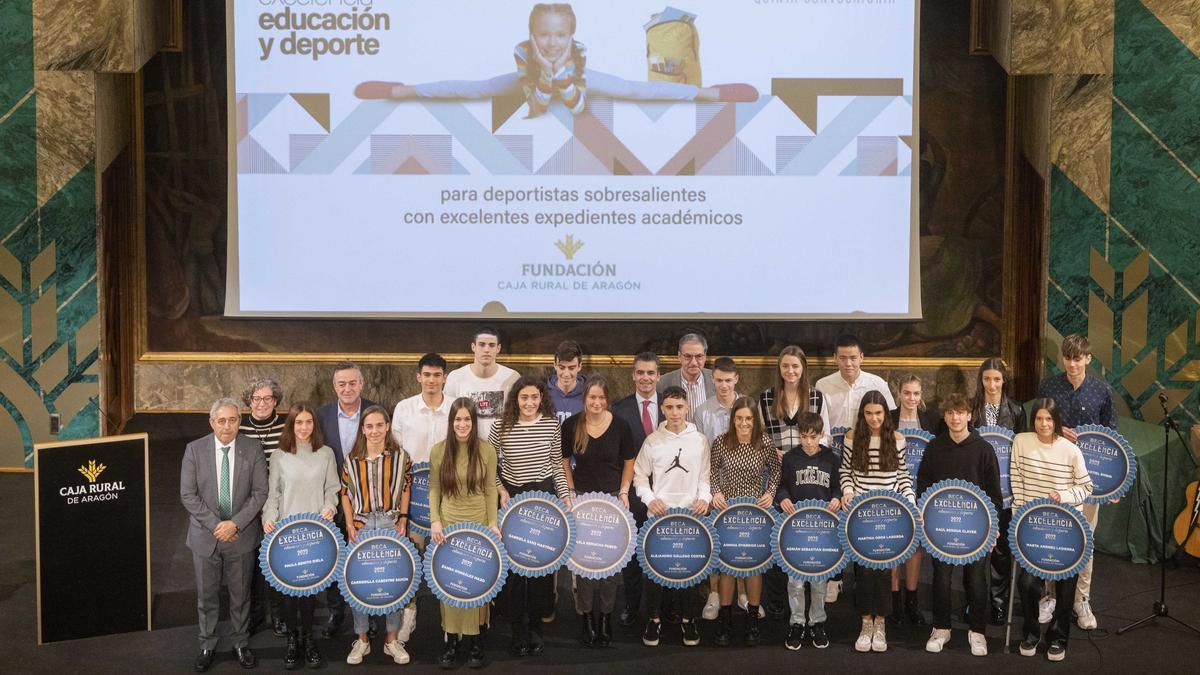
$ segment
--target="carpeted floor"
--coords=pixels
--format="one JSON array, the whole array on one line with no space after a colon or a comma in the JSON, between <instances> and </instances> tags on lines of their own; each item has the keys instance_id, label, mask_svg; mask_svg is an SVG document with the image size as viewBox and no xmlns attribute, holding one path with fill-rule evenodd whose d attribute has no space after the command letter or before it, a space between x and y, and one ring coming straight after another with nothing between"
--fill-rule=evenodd
<instances>
[{"instance_id":1,"label":"carpeted floor","mask_svg":"<svg viewBox=\"0 0 1200 675\"><path fill-rule=\"evenodd\" d=\"M1004 627L988 627L990 657L970 657L963 625L956 624L953 640L945 652L935 655L923 651L929 629L906 626L889 632L889 652L882 654L856 654L851 647L859 625L848 597L830 606L829 631L833 644L827 649L790 652L781 647L786 625L765 621L763 644L753 649L712 647L710 626L704 626L702 646L683 648L676 627L665 628L663 645L653 649L642 646L638 634L618 632L616 647L602 650L581 648L574 639L579 626L570 605L569 578L560 573L558 620L547 626L547 648L544 656L519 660L506 655L507 627L500 623L489 639L490 671L511 671L530 666L576 673L641 671L680 672L777 672L790 669L940 672L949 670L991 672L1043 671L1172 673L1196 672L1200 657L1200 637L1164 621L1117 637L1114 629L1150 612L1159 588L1159 569L1100 554L1096 561L1093 606L1101 626L1090 634L1075 629L1065 664L1050 664L1043 657L1025 658L1003 652ZM138 415L126 429L151 433L151 524L155 630L37 646L36 641L32 474L0 474L0 494L7 495L7 507L0 512L0 640L4 647L0 672L189 672L196 653L195 598L190 555L185 546L186 515L178 501L178 469L185 442L209 431L203 415ZM435 670L440 644L436 602L425 593L419 601L418 631L408 647L414 662L407 668L425 672ZM1200 569L1183 566L1168 571L1168 599L1173 615L1200 627ZM284 642L262 628L250 640L264 670L280 670ZM348 633L341 638L322 641L322 650L334 670L350 670L343 660L351 638ZM396 668L377 645L358 670ZM212 672L240 672L224 643ZM927 577L921 589L928 609Z\"/></svg>"}]
</instances>

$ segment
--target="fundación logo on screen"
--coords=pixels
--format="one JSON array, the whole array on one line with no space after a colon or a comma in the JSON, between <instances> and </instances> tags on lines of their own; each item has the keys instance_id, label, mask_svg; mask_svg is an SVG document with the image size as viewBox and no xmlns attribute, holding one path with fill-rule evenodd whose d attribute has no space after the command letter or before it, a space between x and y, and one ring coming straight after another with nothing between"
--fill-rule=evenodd
<instances>
[{"instance_id":1,"label":"fundaci\u00f3n logo on screen","mask_svg":"<svg viewBox=\"0 0 1200 675\"><path fill-rule=\"evenodd\" d=\"M509 291L524 290L539 291L641 291L641 281L618 278L618 264L601 261L575 260L576 254L586 246L585 242L569 234L555 241L554 245L564 257L566 262L520 262L520 276L514 279L500 280L497 285L498 290Z\"/></svg>"},{"instance_id":2,"label":"fundaci\u00f3n logo on screen","mask_svg":"<svg viewBox=\"0 0 1200 675\"><path fill-rule=\"evenodd\" d=\"M77 471L87 479L87 483L60 487L59 494L70 504L117 500L125 488L121 480L116 481L96 482L100 475L106 470L107 466L92 459L86 464L78 467Z\"/></svg>"}]
</instances>

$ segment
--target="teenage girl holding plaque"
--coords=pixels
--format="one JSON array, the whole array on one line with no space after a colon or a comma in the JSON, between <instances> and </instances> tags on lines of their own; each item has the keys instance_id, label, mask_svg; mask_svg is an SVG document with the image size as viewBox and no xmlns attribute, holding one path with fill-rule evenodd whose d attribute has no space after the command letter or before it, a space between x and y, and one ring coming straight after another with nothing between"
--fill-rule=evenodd
<instances>
[{"instance_id":1,"label":"teenage girl holding plaque","mask_svg":"<svg viewBox=\"0 0 1200 675\"><path fill-rule=\"evenodd\" d=\"M923 551L918 547L904 565L892 569L892 610L888 618L893 626L899 626L904 616L914 625L923 626L928 624L920 608L919 593L919 582ZM923 383L918 375L908 374L899 379L896 399L899 406L890 413L897 430L920 429L936 436L944 426L935 413L928 411L923 398ZM900 584L902 575L904 579L903 592Z\"/></svg>"},{"instance_id":2,"label":"teenage girl holding plaque","mask_svg":"<svg viewBox=\"0 0 1200 675\"><path fill-rule=\"evenodd\" d=\"M848 509L857 496L866 492L879 489L896 491L915 504L915 497L904 453L905 437L896 431L883 394L873 389L862 397L853 429L846 434L840 476L843 509ZM862 620L860 634L855 643L858 652L887 651L886 620L890 607L891 570L876 570L855 564L855 603Z\"/></svg>"},{"instance_id":3,"label":"teenage girl holding plaque","mask_svg":"<svg viewBox=\"0 0 1200 675\"><path fill-rule=\"evenodd\" d=\"M448 429L445 440L436 444L430 453L430 497L431 537L438 545L445 541L444 528L459 522L473 522L488 526L499 538L496 479L496 450L491 444L478 438L477 412L470 398L460 397L451 403L448 413ZM469 641L467 666L473 668L482 667L485 663L483 639L489 620L487 603L479 607L457 608L441 603L441 621L444 637L444 648L438 664L445 669L456 666L460 636Z\"/></svg>"},{"instance_id":4,"label":"teenage girl holding plaque","mask_svg":"<svg viewBox=\"0 0 1200 675\"><path fill-rule=\"evenodd\" d=\"M549 396L546 383L540 379L524 375L515 383L507 395L500 423L492 427L489 440L499 454L498 486L501 506L505 506L511 498L532 490L555 494L570 506L569 484L561 457L561 432ZM541 618L549 614L554 605L554 574L538 577L524 577L511 570L502 593L507 607L505 614L512 623L511 654L519 657L542 654L544 642Z\"/></svg>"},{"instance_id":5,"label":"teenage girl holding plaque","mask_svg":"<svg viewBox=\"0 0 1200 675\"><path fill-rule=\"evenodd\" d=\"M765 433L753 399L741 396L731 406L729 430L714 440L710 456L710 483L713 494L712 507L718 512L726 508L728 500L744 497L754 498L762 508L771 508L780 477L780 458L773 443ZM732 627L732 608L736 578L722 573L719 577L719 592L720 606L714 642L719 646L729 646ZM758 611L762 592L762 574L746 577L747 611L745 629L745 644L754 647L759 641Z\"/></svg>"},{"instance_id":6,"label":"teenage girl holding plaque","mask_svg":"<svg viewBox=\"0 0 1200 675\"><path fill-rule=\"evenodd\" d=\"M298 403L291 406L279 438L277 452L272 453L270 461L269 490L262 514L263 530L268 534L274 531L276 521L296 514L314 512L331 522L336 512L340 487L333 451L325 444L319 428L314 424L314 410L305 403ZM301 652L308 668L322 668L325 663L311 634L316 596L300 596L282 595L282 618L289 629L283 666L290 671L301 666Z\"/></svg>"},{"instance_id":7,"label":"teenage girl holding plaque","mask_svg":"<svg viewBox=\"0 0 1200 675\"><path fill-rule=\"evenodd\" d=\"M390 418L384 407L373 405L363 411L355 442L345 461L342 474L342 504L349 540L353 544L362 530L393 529L401 537L406 536L407 510L409 496L407 479L408 459L390 432ZM402 617L402 609L388 614L385 619L386 639L383 650L397 664L407 664L410 659L404 644L398 638ZM371 650L368 634L369 615L354 610L353 617L356 636L346 660L349 665L358 665Z\"/></svg>"},{"instance_id":8,"label":"teenage girl holding plaque","mask_svg":"<svg viewBox=\"0 0 1200 675\"><path fill-rule=\"evenodd\" d=\"M594 375L586 381L583 412L567 419L563 426L562 449L564 472L573 482L573 489L579 493L600 492L616 496L629 509L628 494L633 477L634 463L638 449L629 426L610 412L611 392L607 380ZM584 646L610 646L612 638L611 618L621 577L617 575L597 580L575 575L577 609L582 614L580 640ZM568 469L572 458L575 463L574 471Z\"/></svg>"}]
</instances>

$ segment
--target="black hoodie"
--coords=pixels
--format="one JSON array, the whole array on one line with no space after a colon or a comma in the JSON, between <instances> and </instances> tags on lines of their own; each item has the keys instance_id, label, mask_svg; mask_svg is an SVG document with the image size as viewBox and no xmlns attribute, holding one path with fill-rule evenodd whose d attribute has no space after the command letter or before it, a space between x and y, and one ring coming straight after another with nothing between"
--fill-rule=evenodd
<instances>
[{"instance_id":1,"label":"black hoodie","mask_svg":"<svg viewBox=\"0 0 1200 675\"><path fill-rule=\"evenodd\" d=\"M991 499L998 513L1002 508L1003 497L1001 493L998 463L992 445L980 436L978 432L972 429L967 437L960 443L954 443L948 430L935 437L926 447L918 472L916 490L918 497L932 485L943 480L952 479L962 480L979 486Z\"/></svg>"}]
</instances>

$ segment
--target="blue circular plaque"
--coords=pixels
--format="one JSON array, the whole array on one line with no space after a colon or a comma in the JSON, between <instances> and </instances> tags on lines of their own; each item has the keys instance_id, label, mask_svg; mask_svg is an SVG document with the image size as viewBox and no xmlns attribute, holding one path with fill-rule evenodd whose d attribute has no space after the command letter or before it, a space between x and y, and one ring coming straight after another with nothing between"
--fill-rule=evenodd
<instances>
[{"instance_id":1,"label":"blue circular plaque","mask_svg":"<svg viewBox=\"0 0 1200 675\"><path fill-rule=\"evenodd\" d=\"M1098 425L1082 425L1074 429L1077 434L1076 444L1083 454L1088 471L1094 485L1093 494L1086 500L1091 503L1101 504L1122 498L1132 486L1137 474L1137 462L1129 442L1114 429Z\"/></svg>"},{"instance_id":2,"label":"blue circular plaque","mask_svg":"<svg viewBox=\"0 0 1200 675\"><path fill-rule=\"evenodd\" d=\"M759 506L754 498L744 497L729 500L726 508L712 518L714 528L721 543L718 564L718 571L735 577L748 577L761 574L772 564L771 534L775 524L772 511Z\"/></svg>"},{"instance_id":3,"label":"blue circular plaque","mask_svg":"<svg viewBox=\"0 0 1200 675\"><path fill-rule=\"evenodd\" d=\"M360 530L357 542L349 546L347 552L339 566L339 590L350 606L363 614L379 616L392 613L406 606L419 589L421 575L420 558L414 544L406 537L399 536L394 529Z\"/></svg>"},{"instance_id":4,"label":"blue circular plaque","mask_svg":"<svg viewBox=\"0 0 1200 675\"><path fill-rule=\"evenodd\" d=\"M1009 530L1009 543L1015 560L1032 575L1049 580L1069 578L1078 574L1088 562L1093 552L1093 538L1091 529L1080 511L1074 507L1056 502L1046 498L1039 498L1025 503L1014 511Z\"/></svg>"},{"instance_id":5,"label":"blue circular plaque","mask_svg":"<svg viewBox=\"0 0 1200 675\"><path fill-rule=\"evenodd\" d=\"M849 427L841 426L830 428L830 447L834 452L837 457L841 458L844 454L845 442L845 435L850 431Z\"/></svg>"},{"instance_id":6,"label":"blue circular plaque","mask_svg":"<svg viewBox=\"0 0 1200 675\"><path fill-rule=\"evenodd\" d=\"M905 437L906 443L904 451L908 472L915 481L927 444L934 439L934 435L922 429L901 429L900 433Z\"/></svg>"},{"instance_id":7,"label":"blue circular plaque","mask_svg":"<svg viewBox=\"0 0 1200 675\"><path fill-rule=\"evenodd\" d=\"M633 516L618 498L599 492L579 494L573 502L571 512L575 520L576 529L575 544L566 562L568 568L575 574L588 579L604 579L621 572L635 553L637 528Z\"/></svg>"},{"instance_id":8,"label":"blue circular plaque","mask_svg":"<svg viewBox=\"0 0 1200 675\"><path fill-rule=\"evenodd\" d=\"M409 473L411 482L410 487L410 498L408 510L409 516L407 522L408 531L420 535L429 535L431 524L429 481L430 464L424 462L412 465Z\"/></svg>"},{"instance_id":9,"label":"blue circular plaque","mask_svg":"<svg viewBox=\"0 0 1200 675\"><path fill-rule=\"evenodd\" d=\"M917 506L921 519L920 540L922 545L938 561L953 565L967 565L985 558L997 541L999 534L998 514L992 501L980 487L962 480L944 480L930 486L922 495Z\"/></svg>"},{"instance_id":10,"label":"blue circular plaque","mask_svg":"<svg viewBox=\"0 0 1200 675\"><path fill-rule=\"evenodd\" d=\"M992 425L982 427L978 429L979 434L992 446L997 459L1000 475L1001 493L1003 500L1003 509L1011 508L1013 499L1011 485L1011 457L1014 434L1009 428Z\"/></svg>"},{"instance_id":11,"label":"blue circular plaque","mask_svg":"<svg viewBox=\"0 0 1200 675\"><path fill-rule=\"evenodd\" d=\"M807 500L795 504L796 511L789 515L778 517L770 540L775 561L788 576L799 581L820 582L833 577L844 568L849 561L844 551L838 534L840 518L827 509L827 503L817 500Z\"/></svg>"},{"instance_id":12,"label":"blue circular plaque","mask_svg":"<svg viewBox=\"0 0 1200 675\"><path fill-rule=\"evenodd\" d=\"M689 509L674 507L662 516L651 515L639 531L637 556L644 572L651 581L668 588L686 588L699 584L709 576L718 563L720 555L720 543L712 525L711 519L693 514Z\"/></svg>"},{"instance_id":13,"label":"blue circular plaque","mask_svg":"<svg viewBox=\"0 0 1200 675\"><path fill-rule=\"evenodd\" d=\"M842 519L838 532L844 550L855 563L873 569L889 569L906 561L915 551L918 544L919 515L914 505L897 492L890 490L872 490L857 496Z\"/></svg>"},{"instance_id":14,"label":"blue circular plaque","mask_svg":"<svg viewBox=\"0 0 1200 675\"><path fill-rule=\"evenodd\" d=\"M334 582L339 568L339 558L345 554L345 542L333 522L322 519L318 514L309 512L289 516L276 522L274 530L266 536L260 548L259 565L268 583L283 594L298 597L315 595Z\"/></svg>"},{"instance_id":15,"label":"blue circular plaque","mask_svg":"<svg viewBox=\"0 0 1200 675\"><path fill-rule=\"evenodd\" d=\"M441 544L430 541L423 562L425 579L434 595L445 604L459 608L476 607L490 602L503 587L509 567L508 557L499 538L487 526L470 522L459 522L444 529L445 541Z\"/></svg>"},{"instance_id":16,"label":"blue circular plaque","mask_svg":"<svg viewBox=\"0 0 1200 675\"><path fill-rule=\"evenodd\" d=\"M537 577L551 574L564 564L570 556L575 538L575 518L563 501L551 494L539 491L530 491L514 496L498 516L499 527L512 571L522 576Z\"/></svg>"}]
</instances>

